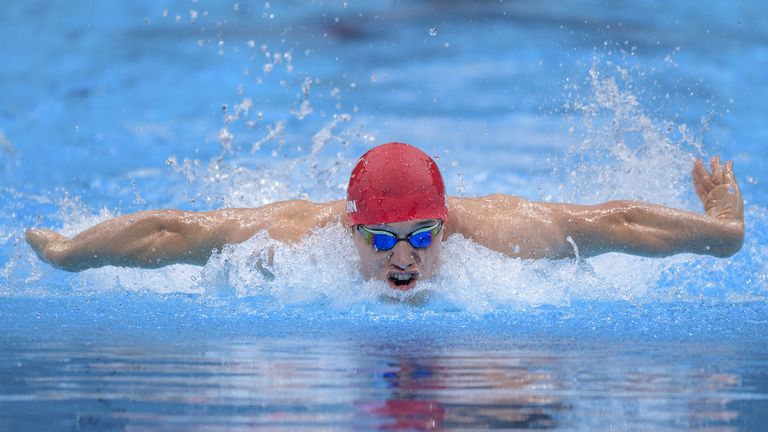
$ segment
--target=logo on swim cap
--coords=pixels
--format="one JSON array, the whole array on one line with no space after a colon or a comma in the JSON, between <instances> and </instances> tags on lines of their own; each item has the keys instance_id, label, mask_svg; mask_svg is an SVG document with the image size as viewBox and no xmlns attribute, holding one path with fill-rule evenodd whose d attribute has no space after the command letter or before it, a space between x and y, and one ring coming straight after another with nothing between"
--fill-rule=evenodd
<instances>
[{"instance_id":1,"label":"logo on swim cap","mask_svg":"<svg viewBox=\"0 0 768 432\"><path fill-rule=\"evenodd\" d=\"M431 157L417 148L404 143L392 142L374 147L363 155L352 170L347 193L347 208L350 224L381 224L423 219L446 219L447 209L444 183L438 167Z\"/></svg>"}]
</instances>

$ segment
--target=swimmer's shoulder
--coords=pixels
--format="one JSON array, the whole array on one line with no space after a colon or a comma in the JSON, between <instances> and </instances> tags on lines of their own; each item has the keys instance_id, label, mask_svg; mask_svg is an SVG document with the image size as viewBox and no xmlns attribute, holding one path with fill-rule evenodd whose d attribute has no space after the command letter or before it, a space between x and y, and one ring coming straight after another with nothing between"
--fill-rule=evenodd
<instances>
[{"instance_id":1,"label":"swimmer's shoulder","mask_svg":"<svg viewBox=\"0 0 768 432\"><path fill-rule=\"evenodd\" d=\"M492 194L487 196L477 197L463 197L449 196L447 200L448 214L448 220L446 226L446 237L453 233L465 234L474 232L497 217L507 217L516 212L526 201L522 198L513 195L501 194Z\"/></svg>"},{"instance_id":2,"label":"swimmer's shoulder","mask_svg":"<svg viewBox=\"0 0 768 432\"><path fill-rule=\"evenodd\" d=\"M225 233L221 234L231 243L243 242L259 231L266 230L272 238L280 241L289 242L298 241L310 234L313 230L335 223L346 223L345 202L340 200L321 203L317 203L304 200L289 200L272 203L258 208L237 208L223 209L206 213L211 217L217 220L218 224Z\"/></svg>"},{"instance_id":3,"label":"swimmer's shoulder","mask_svg":"<svg viewBox=\"0 0 768 432\"><path fill-rule=\"evenodd\" d=\"M325 202L313 202L305 200L291 200L275 204L279 207L279 211L273 219L273 223L282 224L293 225L297 228L305 228L310 231L316 228L320 228L333 223L346 223L345 201L340 200Z\"/></svg>"},{"instance_id":4,"label":"swimmer's shoulder","mask_svg":"<svg viewBox=\"0 0 768 432\"><path fill-rule=\"evenodd\" d=\"M307 210L311 214L314 221L317 226L324 226L333 223L340 223L346 226L347 222L346 201L344 200L336 200L322 203L317 203L306 201L307 205Z\"/></svg>"},{"instance_id":5,"label":"swimmer's shoulder","mask_svg":"<svg viewBox=\"0 0 768 432\"><path fill-rule=\"evenodd\" d=\"M347 221L346 206L346 202L341 200L319 203L302 200L294 200L289 203L287 213L281 218L273 222L268 230L271 236L276 239L291 242L300 240L310 235L314 230L325 227L332 224L340 224L345 225Z\"/></svg>"},{"instance_id":6,"label":"swimmer's shoulder","mask_svg":"<svg viewBox=\"0 0 768 432\"><path fill-rule=\"evenodd\" d=\"M277 221L294 221L307 224L327 224L336 220L343 222L346 216L344 200L340 200L318 203L305 200L287 200L271 203L257 208L232 208L213 211L206 214L227 218L240 218L244 220Z\"/></svg>"}]
</instances>

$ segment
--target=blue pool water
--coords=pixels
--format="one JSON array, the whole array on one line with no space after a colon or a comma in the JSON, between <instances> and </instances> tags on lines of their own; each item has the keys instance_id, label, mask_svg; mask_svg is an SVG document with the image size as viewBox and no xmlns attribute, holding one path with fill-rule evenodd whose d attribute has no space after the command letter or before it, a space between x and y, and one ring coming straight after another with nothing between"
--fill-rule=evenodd
<instances>
[{"instance_id":1,"label":"blue pool water","mask_svg":"<svg viewBox=\"0 0 768 432\"><path fill-rule=\"evenodd\" d=\"M0 430L441 430L445 429L670 430L763 430L768 422L768 196L766 192L768 13L763 2L699 2L696 6L666 2L528 1L306 1L236 2L143 0L130 2L6 2L0 10L0 218ZM746 204L747 236L743 250L729 260L683 255L658 260L611 254L585 260L527 262L505 258L458 237L447 240L441 274L409 298L399 299L359 275L350 241L341 227L331 225L299 244L285 247L262 235L213 256L205 267L177 266L155 270L103 268L70 275L40 263L22 239L27 226L52 227L70 235L108 217L151 208L206 209L263 204L287 198L340 199L354 160L371 145L392 140L412 142L436 157L452 194L469 196L505 192L536 200L592 203L616 198L639 199L701 212L688 178L693 158L718 154L733 160ZM252 267L255 252L277 245L271 279Z\"/></svg>"}]
</instances>

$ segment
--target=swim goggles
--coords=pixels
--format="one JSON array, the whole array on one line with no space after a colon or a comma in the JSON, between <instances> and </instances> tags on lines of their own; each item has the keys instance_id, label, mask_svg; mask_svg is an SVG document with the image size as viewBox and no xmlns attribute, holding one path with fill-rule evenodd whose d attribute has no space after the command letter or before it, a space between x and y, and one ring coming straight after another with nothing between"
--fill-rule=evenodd
<instances>
[{"instance_id":1,"label":"swim goggles","mask_svg":"<svg viewBox=\"0 0 768 432\"><path fill-rule=\"evenodd\" d=\"M417 249L423 249L429 247L432 243L433 239L440 232L442 225L442 221L439 221L433 225L417 229L403 238L397 236L396 234L389 231L367 228L362 225L358 226L358 230L363 239L367 242L377 251L387 251L393 248L398 242L407 240L411 246Z\"/></svg>"}]
</instances>

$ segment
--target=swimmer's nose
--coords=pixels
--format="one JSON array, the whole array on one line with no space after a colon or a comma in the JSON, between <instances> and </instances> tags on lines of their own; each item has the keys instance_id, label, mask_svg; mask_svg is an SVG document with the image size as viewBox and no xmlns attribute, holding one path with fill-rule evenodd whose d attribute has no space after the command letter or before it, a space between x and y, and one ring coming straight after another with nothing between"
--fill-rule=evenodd
<instances>
[{"instance_id":1,"label":"swimmer's nose","mask_svg":"<svg viewBox=\"0 0 768 432\"><path fill-rule=\"evenodd\" d=\"M390 263L395 266L401 269L407 269L418 262L418 257L411 245L406 242L402 241L396 244L392 250L392 254L390 258Z\"/></svg>"}]
</instances>

